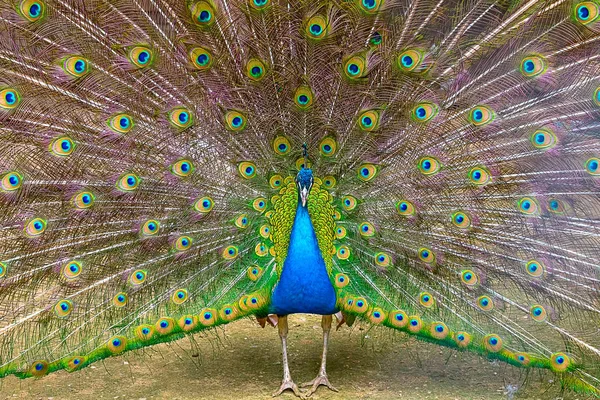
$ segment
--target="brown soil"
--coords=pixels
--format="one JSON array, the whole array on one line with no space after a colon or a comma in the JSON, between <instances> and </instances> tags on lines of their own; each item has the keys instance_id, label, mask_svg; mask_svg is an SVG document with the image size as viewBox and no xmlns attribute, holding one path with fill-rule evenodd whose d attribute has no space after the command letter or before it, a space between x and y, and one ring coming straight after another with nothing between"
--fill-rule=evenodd
<instances>
[{"instance_id":1,"label":"brown soil","mask_svg":"<svg viewBox=\"0 0 600 400\"><path fill-rule=\"evenodd\" d=\"M108 359L76 373L59 372L43 378L22 380L12 377L0 381L0 399L188 399L268 399L281 382L281 350L277 330L270 327L262 329L252 320L242 320L211 333L186 340ZM582 400L587 397L568 392L562 393L550 374L533 371L527 375L524 370L496 362L490 362L478 356L441 348L385 329L356 326L352 328L345 327L332 334L328 362L329 380L341 391L337 394L322 387L313 395L313 399L437 399L441 400L496 399L511 399L505 389L509 384L520 387L513 399L547 399ZM319 316L294 315L289 317L289 353L292 376L298 383L311 380L316 374L320 361L322 337ZM285 393L281 399L294 399L292 393Z\"/></svg>"}]
</instances>

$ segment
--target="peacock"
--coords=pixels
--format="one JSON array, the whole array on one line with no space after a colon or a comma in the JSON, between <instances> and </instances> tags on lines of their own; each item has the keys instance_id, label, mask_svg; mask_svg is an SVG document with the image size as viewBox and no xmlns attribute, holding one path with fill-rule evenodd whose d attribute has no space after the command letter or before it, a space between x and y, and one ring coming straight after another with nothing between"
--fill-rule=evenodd
<instances>
[{"instance_id":1,"label":"peacock","mask_svg":"<svg viewBox=\"0 0 600 400\"><path fill-rule=\"evenodd\" d=\"M307 398L321 386L337 391L326 374L327 349L335 315L338 327L357 321L531 371L552 371L562 388L600 396L600 1L587 0L2 0L0 4L0 376L39 377L62 369L74 373L104 358L193 335L246 317L275 326L281 339L283 380L275 395L288 391ZM300 313L322 315L323 357L317 376L302 389L292 380L287 354L288 315Z\"/></svg>"}]
</instances>

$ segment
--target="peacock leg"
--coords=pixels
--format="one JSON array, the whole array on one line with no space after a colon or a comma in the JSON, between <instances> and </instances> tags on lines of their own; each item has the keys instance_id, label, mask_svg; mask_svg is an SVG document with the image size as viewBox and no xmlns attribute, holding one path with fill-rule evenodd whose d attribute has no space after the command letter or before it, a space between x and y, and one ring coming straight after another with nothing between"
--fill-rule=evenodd
<instances>
[{"instance_id":1,"label":"peacock leg","mask_svg":"<svg viewBox=\"0 0 600 400\"><path fill-rule=\"evenodd\" d=\"M288 327L287 316L278 316L278 329L280 337L282 342L283 364L283 379L282 383L280 387L273 395L273 397L277 396L281 394L286 390L292 390L296 396L301 397L301 393L297 386L291 378L288 362L287 351L287 341Z\"/></svg>"},{"instance_id":2,"label":"peacock leg","mask_svg":"<svg viewBox=\"0 0 600 400\"><path fill-rule=\"evenodd\" d=\"M306 393L306 397L312 395L317 389L320 385L326 386L333 391L338 392L338 390L329 382L326 371L326 359L328 342L329 334L331 330L332 322L332 315L324 315L322 318L323 340L323 349L322 360L319 372L316 378L309 382L304 383L300 386L305 387L311 386L311 389Z\"/></svg>"}]
</instances>

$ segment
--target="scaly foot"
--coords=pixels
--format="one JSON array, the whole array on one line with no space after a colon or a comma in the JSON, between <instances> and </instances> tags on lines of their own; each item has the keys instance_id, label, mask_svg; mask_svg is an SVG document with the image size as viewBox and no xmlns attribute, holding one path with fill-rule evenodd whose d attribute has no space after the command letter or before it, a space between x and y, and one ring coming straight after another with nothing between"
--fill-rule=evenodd
<instances>
[{"instance_id":1,"label":"scaly foot","mask_svg":"<svg viewBox=\"0 0 600 400\"><path fill-rule=\"evenodd\" d=\"M275 397L281 395L284 391L288 390L292 390L294 394L298 397L303 398L302 393L299 389L297 385L290 379L288 380L283 380L281 385L279 389L274 393L273 392L273 397Z\"/></svg>"},{"instance_id":2,"label":"scaly foot","mask_svg":"<svg viewBox=\"0 0 600 400\"><path fill-rule=\"evenodd\" d=\"M336 388L330 383L326 374L319 374L316 378L309 382L301 384L301 387L312 387L305 393L304 397L310 397L316 391L318 387L322 385L327 387L334 392L338 392L338 389Z\"/></svg>"}]
</instances>

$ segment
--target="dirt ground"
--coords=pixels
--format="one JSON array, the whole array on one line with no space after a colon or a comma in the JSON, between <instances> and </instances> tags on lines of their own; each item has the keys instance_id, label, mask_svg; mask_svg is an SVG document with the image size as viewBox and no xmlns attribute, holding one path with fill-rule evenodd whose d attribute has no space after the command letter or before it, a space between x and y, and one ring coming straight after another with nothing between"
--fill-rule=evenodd
<instances>
[{"instance_id":1,"label":"dirt ground","mask_svg":"<svg viewBox=\"0 0 600 400\"><path fill-rule=\"evenodd\" d=\"M196 335L194 341L185 339L169 345L160 345L150 349L111 358L75 373L59 372L40 379L20 380L12 376L0 381L0 399L147 399L268 399L281 382L281 350L277 330L270 327L262 329L252 320L241 320L204 336ZM355 326L343 328L331 335L328 368L329 379L341 392L334 393L322 386L311 398L318 399L437 399L441 400L498 399L582 400L587 398L570 392L562 393L550 374L530 373L528 377L523 370L496 362L489 362L478 356L441 348L385 329ZM292 377L298 384L313 379L319 367L322 338L319 316L294 315L290 317L289 354ZM281 399L295 399L290 392ZM506 387L520 388L515 393Z\"/></svg>"}]
</instances>

